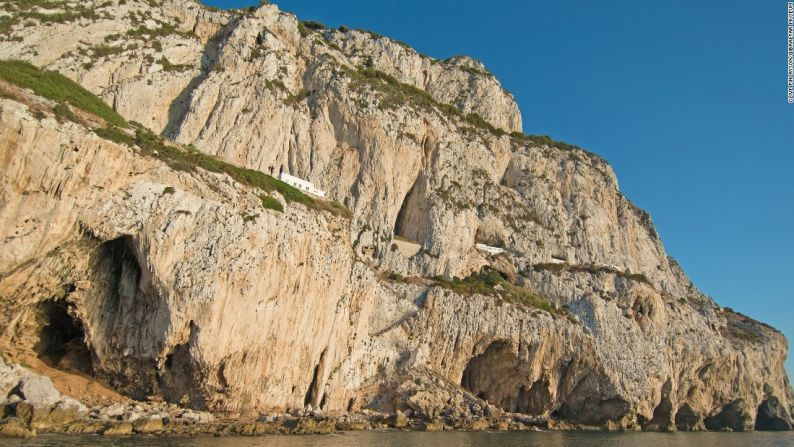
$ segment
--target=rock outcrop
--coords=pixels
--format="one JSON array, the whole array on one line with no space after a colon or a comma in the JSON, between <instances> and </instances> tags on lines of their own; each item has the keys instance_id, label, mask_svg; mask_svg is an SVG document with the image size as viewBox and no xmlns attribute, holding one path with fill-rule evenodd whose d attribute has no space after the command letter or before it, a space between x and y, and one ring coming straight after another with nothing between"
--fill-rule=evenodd
<instances>
[{"instance_id":1,"label":"rock outcrop","mask_svg":"<svg viewBox=\"0 0 794 447\"><path fill-rule=\"evenodd\" d=\"M0 403L0 410L3 418L13 416L0 425L0 434L16 437L26 437L35 436L36 432L40 430L46 431L59 426L79 420L86 415L87 409L82 403L73 398L61 394L53 385L52 381L48 377L39 375L13 364L9 365L0 357L0 378L2 382L0 389L0 395L6 396L4 401Z\"/></svg>"},{"instance_id":2,"label":"rock outcrop","mask_svg":"<svg viewBox=\"0 0 794 447\"><path fill-rule=\"evenodd\" d=\"M778 331L720 306L698 291L664 249L649 215L621 196L613 169L601 157L562 143L521 134L521 117L514 99L480 63L464 56L435 61L394 40L364 31L322 28L267 5L244 11L213 11L189 0L111 1L88 8L64 2L4 2L0 59L22 59L65 74L99 96L125 117L195 150L271 176L285 172L311 181L350 211L350 218L299 204L273 192L281 210L262 207L262 191L227 174L177 165L96 131L104 124L61 119L53 113L55 104L3 82L0 109L0 349L11 363L38 357L53 367L81 372L137 400L153 396L198 410L252 414L311 408L344 413L367 411L394 413L393 423L407 424L407 414L431 424L514 413L603 427L656 430L791 429L792 397L784 366L788 343ZM118 421L113 431L159 430L157 422ZM505 250L496 256L477 249L479 243Z\"/></svg>"}]
</instances>

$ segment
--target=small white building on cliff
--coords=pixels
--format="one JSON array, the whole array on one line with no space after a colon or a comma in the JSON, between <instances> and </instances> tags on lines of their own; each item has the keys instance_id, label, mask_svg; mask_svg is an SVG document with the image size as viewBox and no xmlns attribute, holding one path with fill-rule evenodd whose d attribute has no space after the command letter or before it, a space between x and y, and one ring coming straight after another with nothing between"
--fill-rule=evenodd
<instances>
[{"instance_id":1,"label":"small white building on cliff","mask_svg":"<svg viewBox=\"0 0 794 447\"><path fill-rule=\"evenodd\" d=\"M325 198L325 192L316 187L313 183L290 175L283 172L279 173L279 180L292 186L302 191L323 199Z\"/></svg>"},{"instance_id":2,"label":"small white building on cliff","mask_svg":"<svg viewBox=\"0 0 794 447\"><path fill-rule=\"evenodd\" d=\"M506 251L502 248L490 246L480 243L476 243L475 247L479 250L490 254L491 255L497 255L505 252Z\"/></svg>"}]
</instances>

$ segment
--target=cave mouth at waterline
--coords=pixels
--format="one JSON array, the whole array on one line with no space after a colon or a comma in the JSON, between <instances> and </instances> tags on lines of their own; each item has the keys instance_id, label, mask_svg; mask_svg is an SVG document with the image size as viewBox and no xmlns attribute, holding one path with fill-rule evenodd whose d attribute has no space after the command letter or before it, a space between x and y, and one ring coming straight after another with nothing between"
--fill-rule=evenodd
<instances>
[{"instance_id":1,"label":"cave mouth at waterline","mask_svg":"<svg viewBox=\"0 0 794 447\"><path fill-rule=\"evenodd\" d=\"M540 380L533 382L529 380L530 370L530 362L519 360L512 345L504 341L495 341L489 345L483 353L473 357L468 363L462 375L461 386L479 398L499 407L506 411L537 415L542 414L548 410L551 404L551 398L548 381Z\"/></svg>"},{"instance_id":2,"label":"cave mouth at waterline","mask_svg":"<svg viewBox=\"0 0 794 447\"><path fill-rule=\"evenodd\" d=\"M40 360L49 366L66 371L78 371L89 375L93 374L93 361L91 351L85 340L85 331L82 323L79 318L75 316L73 305L63 298L42 300L36 308L39 325L38 336L38 341L35 346L35 350Z\"/></svg>"}]
</instances>

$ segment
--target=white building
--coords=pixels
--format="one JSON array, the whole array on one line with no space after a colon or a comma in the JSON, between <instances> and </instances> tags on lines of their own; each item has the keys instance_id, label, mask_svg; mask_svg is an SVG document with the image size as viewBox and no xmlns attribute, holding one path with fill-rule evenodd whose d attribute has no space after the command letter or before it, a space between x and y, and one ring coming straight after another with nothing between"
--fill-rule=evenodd
<instances>
[{"instance_id":1,"label":"white building","mask_svg":"<svg viewBox=\"0 0 794 447\"><path fill-rule=\"evenodd\" d=\"M320 190L312 183L308 181L290 175L283 172L281 172L278 179L302 191L324 199L325 195L324 191Z\"/></svg>"},{"instance_id":2,"label":"white building","mask_svg":"<svg viewBox=\"0 0 794 447\"><path fill-rule=\"evenodd\" d=\"M484 244L478 243L476 243L475 247L479 250L486 252L492 255L497 255L505 252L506 251L502 248L489 246Z\"/></svg>"}]
</instances>

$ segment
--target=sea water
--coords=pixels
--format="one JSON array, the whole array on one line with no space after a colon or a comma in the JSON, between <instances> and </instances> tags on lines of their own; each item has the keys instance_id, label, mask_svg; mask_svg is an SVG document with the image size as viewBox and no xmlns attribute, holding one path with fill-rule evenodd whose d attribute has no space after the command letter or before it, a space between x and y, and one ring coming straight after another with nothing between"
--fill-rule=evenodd
<instances>
[{"instance_id":1,"label":"sea water","mask_svg":"<svg viewBox=\"0 0 794 447\"><path fill-rule=\"evenodd\" d=\"M628 447L771 447L794 446L794 432L701 433L617 433L595 432L406 432L387 431L364 431L360 432L348 432L331 435L236 437L154 437L140 436L120 438L105 437L96 435L76 436L42 435L31 440L0 439L0 446L52 447L57 446L82 447L124 447L128 446L159 447L307 447L321 446L342 447L464 447L487 446L510 447Z\"/></svg>"}]
</instances>

